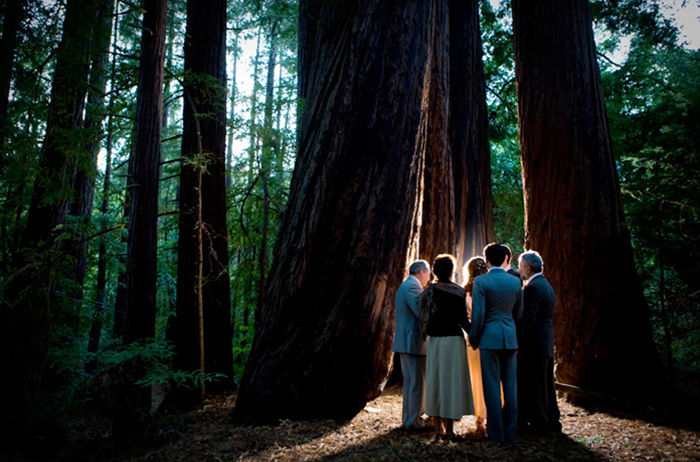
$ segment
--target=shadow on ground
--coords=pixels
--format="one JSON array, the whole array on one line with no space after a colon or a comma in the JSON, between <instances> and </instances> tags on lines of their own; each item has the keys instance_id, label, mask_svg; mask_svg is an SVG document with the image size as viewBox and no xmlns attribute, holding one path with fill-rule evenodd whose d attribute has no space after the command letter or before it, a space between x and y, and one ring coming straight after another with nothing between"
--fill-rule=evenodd
<instances>
[{"instance_id":1,"label":"shadow on ground","mask_svg":"<svg viewBox=\"0 0 700 462\"><path fill-rule=\"evenodd\" d=\"M589 450L586 445L576 441L564 434L543 436L531 435L518 436L514 443L495 443L473 433L466 436L463 441L453 442L435 441L431 435L416 435L397 429L373 439L332 454L322 456L312 460L316 462L347 461L374 461L378 460L397 461L514 461L522 462L563 461L583 462L588 461L605 461L610 460Z\"/></svg>"}]
</instances>

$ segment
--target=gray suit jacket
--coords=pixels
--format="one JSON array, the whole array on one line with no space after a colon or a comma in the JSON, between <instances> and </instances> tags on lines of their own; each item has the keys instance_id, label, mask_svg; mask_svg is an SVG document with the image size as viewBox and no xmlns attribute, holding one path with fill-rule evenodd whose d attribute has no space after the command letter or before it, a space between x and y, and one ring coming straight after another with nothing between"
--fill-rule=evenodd
<instances>
[{"instance_id":1,"label":"gray suit jacket","mask_svg":"<svg viewBox=\"0 0 700 462\"><path fill-rule=\"evenodd\" d=\"M426 342L422 338L419 321L419 304L418 299L420 294L423 290L419 280L413 276L409 276L398 288L395 299L396 324L395 333L392 350L398 353L408 353L418 355L426 355L427 351L427 347Z\"/></svg>"},{"instance_id":2,"label":"gray suit jacket","mask_svg":"<svg viewBox=\"0 0 700 462\"><path fill-rule=\"evenodd\" d=\"M522 316L523 308L523 294L519 280L514 277L501 268L496 267L491 269L488 273L475 278L472 293L472 323L469 335L470 344L476 348L487 349L518 349L516 322Z\"/></svg>"}]
</instances>

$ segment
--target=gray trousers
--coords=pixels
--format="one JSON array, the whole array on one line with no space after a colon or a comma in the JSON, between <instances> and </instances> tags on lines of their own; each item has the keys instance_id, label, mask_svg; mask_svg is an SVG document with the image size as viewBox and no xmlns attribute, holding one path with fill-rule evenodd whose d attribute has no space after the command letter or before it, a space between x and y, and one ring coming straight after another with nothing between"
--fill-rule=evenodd
<instances>
[{"instance_id":1,"label":"gray trousers","mask_svg":"<svg viewBox=\"0 0 700 462\"><path fill-rule=\"evenodd\" d=\"M517 426L517 350L498 350L480 349L481 359L482 379L484 391L484 397L487 410L487 434L489 438L497 442L509 442L514 440ZM503 406L501 402L501 384L503 388Z\"/></svg>"},{"instance_id":2,"label":"gray trousers","mask_svg":"<svg viewBox=\"0 0 700 462\"><path fill-rule=\"evenodd\" d=\"M425 410L425 378L426 356L406 353L397 353L400 357L400 361L403 378L403 398L402 421L403 426L408 430L414 430L425 426L421 418Z\"/></svg>"}]
</instances>

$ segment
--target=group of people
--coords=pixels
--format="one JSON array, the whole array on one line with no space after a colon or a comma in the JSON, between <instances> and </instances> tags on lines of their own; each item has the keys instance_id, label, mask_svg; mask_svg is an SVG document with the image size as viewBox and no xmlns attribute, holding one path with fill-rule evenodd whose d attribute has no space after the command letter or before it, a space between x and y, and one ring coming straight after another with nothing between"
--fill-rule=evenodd
<instances>
[{"instance_id":1,"label":"group of people","mask_svg":"<svg viewBox=\"0 0 700 462\"><path fill-rule=\"evenodd\" d=\"M396 325L393 350L398 357L403 377L403 398L402 425L408 431L430 431L423 413L433 418L436 439L457 440L462 438L454 432L454 422L466 415L476 415L477 432L485 432L488 438L497 442L513 442L518 428L539 432L561 432L561 426L554 385L554 337L552 320L555 298L553 289L543 275L543 261L538 252L530 250L521 254L518 261L519 271L510 268L511 250L507 245L489 244L484 249L484 255L471 258L464 267L465 286L455 284L456 259L450 254L437 255L431 268L426 260L417 260L410 265L408 278L398 288L395 299Z\"/></svg>"}]
</instances>

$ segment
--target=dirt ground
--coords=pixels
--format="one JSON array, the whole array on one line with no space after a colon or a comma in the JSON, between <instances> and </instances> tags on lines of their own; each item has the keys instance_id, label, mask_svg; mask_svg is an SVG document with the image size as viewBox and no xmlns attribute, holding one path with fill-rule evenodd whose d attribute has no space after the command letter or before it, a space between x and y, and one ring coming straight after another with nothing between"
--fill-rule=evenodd
<instances>
[{"instance_id":1,"label":"dirt ground","mask_svg":"<svg viewBox=\"0 0 700 462\"><path fill-rule=\"evenodd\" d=\"M147 435L138 436L107 449L102 445L93 449L86 447L77 452L75 447L57 456L57 461L88 461L131 462L162 461L175 462L260 461L433 461L700 461L700 419L690 420L667 414L663 418L656 412L645 411L642 417L623 412L579 407L560 400L563 428L563 435L518 435L514 444L496 444L475 433L474 417L465 417L455 425L456 432L465 437L463 442L434 441L431 433L416 434L400 430L401 390L395 386L388 389L349 422L322 421L304 422L281 421L277 426L237 427L230 424L230 411L235 403L235 396L214 398L186 416L172 421Z\"/></svg>"}]
</instances>

